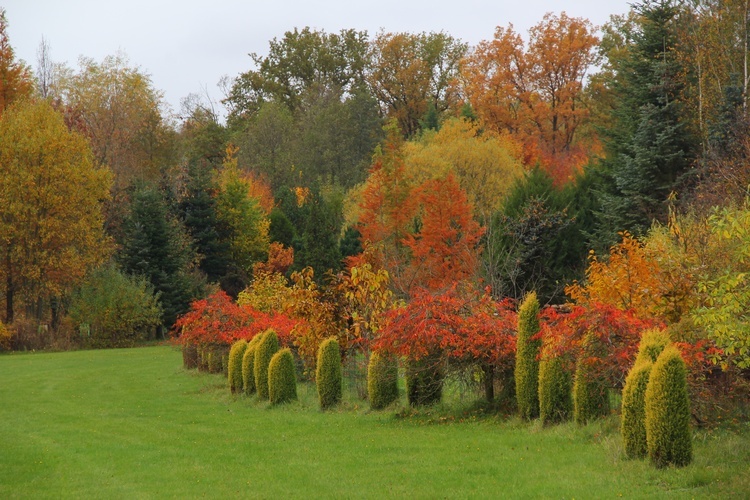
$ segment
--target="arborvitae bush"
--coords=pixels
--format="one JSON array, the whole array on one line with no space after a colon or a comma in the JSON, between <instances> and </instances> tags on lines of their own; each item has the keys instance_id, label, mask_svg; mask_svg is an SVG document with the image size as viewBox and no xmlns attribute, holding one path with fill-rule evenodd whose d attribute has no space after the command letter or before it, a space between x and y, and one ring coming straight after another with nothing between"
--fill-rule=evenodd
<instances>
[{"instance_id":1,"label":"arborvitae bush","mask_svg":"<svg viewBox=\"0 0 750 500\"><path fill-rule=\"evenodd\" d=\"M342 395L342 371L341 356L338 342L336 338L330 338L321 343L318 351L316 371L316 381L321 409L325 409L335 405L341 401Z\"/></svg>"},{"instance_id":2,"label":"arborvitae bush","mask_svg":"<svg viewBox=\"0 0 750 500\"><path fill-rule=\"evenodd\" d=\"M539 332L539 303L535 292L530 292L526 296L518 311L518 325L515 372L516 394L518 409L521 417L528 420L535 418L539 415L538 378L539 366L537 359L541 345L540 340L531 338Z\"/></svg>"},{"instance_id":3,"label":"arborvitae bush","mask_svg":"<svg viewBox=\"0 0 750 500\"><path fill-rule=\"evenodd\" d=\"M544 425L561 422L569 419L573 408L571 392L571 375L565 370L561 359L555 356L542 360L539 369L539 396L540 418Z\"/></svg>"},{"instance_id":4,"label":"arborvitae bush","mask_svg":"<svg viewBox=\"0 0 750 500\"><path fill-rule=\"evenodd\" d=\"M666 347L671 344L671 340L667 331L659 329L651 329L643 332L639 345L639 348L635 363L636 365L642 361L648 361L655 364L657 358Z\"/></svg>"},{"instance_id":5,"label":"arborvitae bush","mask_svg":"<svg viewBox=\"0 0 750 500\"><path fill-rule=\"evenodd\" d=\"M407 397L410 405L415 406L426 406L438 403L442 398L442 392L444 377L443 362L439 354L433 354L419 360L409 360L406 365L406 375Z\"/></svg>"},{"instance_id":6,"label":"arborvitae bush","mask_svg":"<svg viewBox=\"0 0 750 500\"><path fill-rule=\"evenodd\" d=\"M368 365L367 376L367 382L368 394L371 408L375 410L383 409L398 399L398 367L396 358L390 354L377 352L373 352Z\"/></svg>"},{"instance_id":7,"label":"arborvitae bush","mask_svg":"<svg viewBox=\"0 0 750 500\"><path fill-rule=\"evenodd\" d=\"M243 389L246 394L250 395L256 392L255 377L254 368L255 354L257 346L262 336L263 335L259 334L254 337L251 340L248 344L242 359L242 375Z\"/></svg>"},{"instance_id":8,"label":"arborvitae bush","mask_svg":"<svg viewBox=\"0 0 750 500\"><path fill-rule=\"evenodd\" d=\"M232 346L230 350L228 364L228 382L231 392L233 393L242 391L243 386L242 367L243 357L248 345L245 340L237 340Z\"/></svg>"},{"instance_id":9,"label":"arborvitae bush","mask_svg":"<svg viewBox=\"0 0 750 500\"><path fill-rule=\"evenodd\" d=\"M277 335L275 331L270 329L261 335L263 335L259 341L255 352L254 367L255 383L257 394L260 399L269 399L268 370L271 359L275 353L279 350L279 343Z\"/></svg>"},{"instance_id":10,"label":"arborvitae bush","mask_svg":"<svg viewBox=\"0 0 750 500\"><path fill-rule=\"evenodd\" d=\"M184 369L191 369L198 368L199 364L199 358L197 346L194 344L185 344L182 349Z\"/></svg>"},{"instance_id":11,"label":"arborvitae bush","mask_svg":"<svg viewBox=\"0 0 750 500\"><path fill-rule=\"evenodd\" d=\"M648 455L652 463L659 468L672 464L676 466L684 466L692 462L692 446L690 426L690 409L687 385L687 368L676 346L670 345L663 350L652 368L645 394L645 419Z\"/></svg>"},{"instance_id":12,"label":"arborvitae bush","mask_svg":"<svg viewBox=\"0 0 750 500\"><path fill-rule=\"evenodd\" d=\"M647 359L637 363L628 373L622 393L621 432L626 454L630 458L644 458L647 453L647 440L645 422L645 394L653 363Z\"/></svg>"},{"instance_id":13,"label":"arborvitae bush","mask_svg":"<svg viewBox=\"0 0 750 500\"><path fill-rule=\"evenodd\" d=\"M610 411L608 388L602 379L599 379L582 356L577 363L573 386L574 419L577 424L583 425L594 419L608 415Z\"/></svg>"},{"instance_id":14,"label":"arborvitae bush","mask_svg":"<svg viewBox=\"0 0 750 500\"><path fill-rule=\"evenodd\" d=\"M268 367L268 390L270 403L274 405L297 400L295 366L293 356L290 349L285 348L273 354Z\"/></svg>"}]
</instances>

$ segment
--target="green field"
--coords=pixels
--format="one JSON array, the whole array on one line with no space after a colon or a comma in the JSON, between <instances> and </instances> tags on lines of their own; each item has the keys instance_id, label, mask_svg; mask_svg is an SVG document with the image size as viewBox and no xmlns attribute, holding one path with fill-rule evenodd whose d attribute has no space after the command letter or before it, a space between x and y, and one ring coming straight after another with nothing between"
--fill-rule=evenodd
<instances>
[{"instance_id":1,"label":"green field","mask_svg":"<svg viewBox=\"0 0 750 500\"><path fill-rule=\"evenodd\" d=\"M223 377L182 370L180 353L169 346L132 349L8 355L0 356L0 498L73 497L77 498L246 497L374 497L442 498L446 497L611 498L615 497L750 498L750 431L698 431L695 435L695 462L687 468L657 471L643 461L624 461L615 418L580 429L571 424L543 429L538 424L468 415L465 419L441 418L435 411L399 418L396 411L370 412L351 398L340 410L324 413L316 408L314 386L300 384L300 402L276 408L244 397L230 396Z\"/></svg>"}]
</instances>

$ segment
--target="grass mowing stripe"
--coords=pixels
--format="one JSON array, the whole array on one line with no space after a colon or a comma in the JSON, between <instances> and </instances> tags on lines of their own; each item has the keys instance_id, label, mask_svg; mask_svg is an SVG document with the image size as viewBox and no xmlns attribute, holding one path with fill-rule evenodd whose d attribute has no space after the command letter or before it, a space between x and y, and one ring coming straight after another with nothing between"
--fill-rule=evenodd
<instances>
[{"instance_id":1,"label":"grass mowing stripe","mask_svg":"<svg viewBox=\"0 0 750 500\"><path fill-rule=\"evenodd\" d=\"M393 412L370 412L350 395L343 408L328 412L318 410L314 386L300 384L299 401L276 409L250 398L230 395L223 377L182 370L180 353L167 346L133 349L0 356L0 497L5 498L163 498L207 496L248 497L459 497L463 498L530 497L590 498L595 497L747 497L750 490L746 473L750 440L747 434L728 434L696 440L696 463L684 469L653 470L646 462L623 460L615 418L582 428L569 424L550 428L495 419L437 424L419 418L396 418Z\"/></svg>"}]
</instances>

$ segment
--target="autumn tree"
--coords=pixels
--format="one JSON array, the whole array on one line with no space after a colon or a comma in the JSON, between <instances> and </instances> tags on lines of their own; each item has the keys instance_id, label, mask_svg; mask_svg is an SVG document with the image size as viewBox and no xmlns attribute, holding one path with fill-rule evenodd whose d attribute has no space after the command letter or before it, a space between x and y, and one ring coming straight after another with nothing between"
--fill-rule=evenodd
<instances>
[{"instance_id":1,"label":"autumn tree","mask_svg":"<svg viewBox=\"0 0 750 500\"><path fill-rule=\"evenodd\" d=\"M459 73L459 64L467 50L467 45L443 32L435 32L415 34L380 32L371 43L370 54L372 67L367 76L368 82L373 93L381 104L383 111L388 117L396 120L404 137L412 137L420 128L420 122L428 111L431 102L437 113L441 114L450 109L458 107L459 99L453 84Z\"/></svg>"},{"instance_id":2,"label":"autumn tree","mask_svg":"<svg viewBox=\"0 0 750 500\"><path fill-rule=\"evenodd\" d=\"M15 55L13 47L11 46L7 31L8 27L8 22L6 18L6 12L4 8L0 8L0 116L11 103L20 98L28 97L31 93L33 88L33 81L30 68L21 61L15 60Z\"/></svg>"},{"instance_id":3,"label":"autumn tree","mask_svg":"<svg viewBox=\"0 0 750 500\"><path fill-rule=\"evenodd\" d=\"M66 127L62 117L45 102L22 102L7 108L0 121L0 239L2 285L5 293L6 321L13 322L16 296L20 295L31 303L46 297L56 297L70 290L84 278L86 272L100 264L109 253L111 247L103 231L102 203L108 199L111 177L108 171L97 167L90 149L84 137Z\"/></svg>"}]
</instances>

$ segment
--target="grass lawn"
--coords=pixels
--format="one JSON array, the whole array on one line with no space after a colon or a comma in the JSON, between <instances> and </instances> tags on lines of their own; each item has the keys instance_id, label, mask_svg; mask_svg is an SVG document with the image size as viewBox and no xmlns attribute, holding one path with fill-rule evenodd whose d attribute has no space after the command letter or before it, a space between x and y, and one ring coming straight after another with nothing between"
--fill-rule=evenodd
<instances>
[{"instance_id":1,"label":"grass lawn","mask_svg":"<svg viewBox=\"0 0 750 500\"><path fill-rule=\"evenodd\" d=\"M300 402L276 408L244 397L230 395L223 377L182 370L180 352L167 346L134 349L3 355L0 359L0 498L55 498L246 497L277 498L289 497L538 498L611 498L615 497L750 498L750 427L734 431L696 431L694 464L682 469L655 470L645 462L624 460L615 417L581 429L571 424L548 428L512 420L468 416L462 421L439 417L436 411L398 417L397 410L372 412L352 398L339 410L323 413L317 409L313 385L299 384Z\"/></svg>"}]
</instances>

